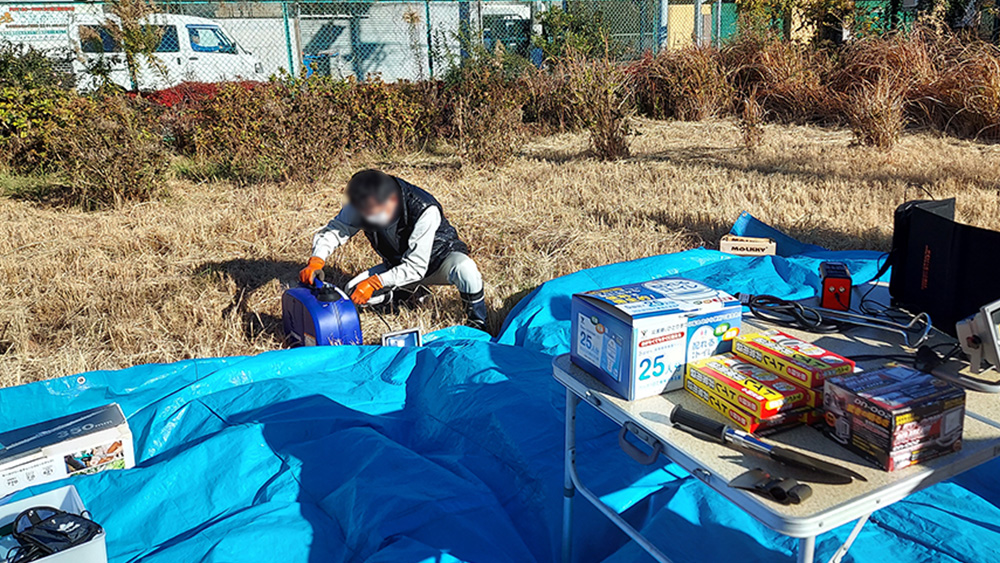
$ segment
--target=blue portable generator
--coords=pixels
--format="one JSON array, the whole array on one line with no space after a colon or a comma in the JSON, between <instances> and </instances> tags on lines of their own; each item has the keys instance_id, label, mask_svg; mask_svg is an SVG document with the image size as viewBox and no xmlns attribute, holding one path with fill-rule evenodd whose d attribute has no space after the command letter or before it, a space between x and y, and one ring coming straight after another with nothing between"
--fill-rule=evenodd
<instances>
[{"instance_id":1,"label":"blue portable generator","mask_svg":"<svg viewBox=\"0 0 1000 563\"><path fill-rule=\"evenodd\" d=\"M363 342L360 322L357 309L346 293L336 286L324 283L322 273L318 271L314 286L303 285L286 290L282 297L282 312L283 326L287 341L292 347L301 346L359 344Z\"/></svg>"}]
</instances>

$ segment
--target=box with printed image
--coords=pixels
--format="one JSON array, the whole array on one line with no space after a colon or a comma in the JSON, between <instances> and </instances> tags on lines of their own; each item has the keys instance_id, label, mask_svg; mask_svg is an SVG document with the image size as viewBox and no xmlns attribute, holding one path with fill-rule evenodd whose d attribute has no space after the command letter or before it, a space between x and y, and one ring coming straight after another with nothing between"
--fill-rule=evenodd
<instances>
[{"instance_id":1,"label":"box with printed image","mask_svg":"<svg viewBox=\"0 0 1000 563\"><path fill-rule=\"evenodd\" d=\"M964 390L931 375L902 365L891 364L878 369L857 374L826 379L824 393L824 415L826 433L830 438L888 471L898 470L961 449L966 397Z\"/></svg>"},{"instance_id":2,"label":"box with printed image","mask_svg":"<svg viewBox=\"0 0 1000 563\"><path fill-rule=\"evenodd\" d=\"M738 300L726 293L685 278L662 278L643 283L626 285L577 294L572 297L571 310L572 335L571 360L627 400L635 400L682 388L684 372L688 362L729 351L741 325L741 306Z\"/></svg>"}]
</instances>

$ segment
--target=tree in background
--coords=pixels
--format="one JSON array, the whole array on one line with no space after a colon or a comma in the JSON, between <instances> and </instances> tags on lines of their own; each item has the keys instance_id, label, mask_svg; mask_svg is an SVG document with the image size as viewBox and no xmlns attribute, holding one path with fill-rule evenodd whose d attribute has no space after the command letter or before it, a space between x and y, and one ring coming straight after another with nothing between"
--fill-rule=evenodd
<instances>
[{"instance_id":1,"label":"tree in background","mask_svg":"<svg viewBox=\"0 0 1000 563\"><path fill-rule=\"evenodd\" d=\"M764 35L778 31L784 39L791 40L793 15L798 6L797 0L736 0L736 5L739 16L739 24L742 32L758 35Z\"/></svg>"},{"instance_id":2,"label":"tree in background","mask_svg":"<svg viewBox=\"0 0 1000 563\"><path fill-rule=\"evenodd\" d=\"M609 53L613 56L618 50L611 40L602 20L602 13L586 6L580 1L569 2L566 11L555 5L540 14L539 19L542 29L541 35L533 37L532 44L542 50L546 60L560 60L572 51L576 56L599 57Z\"/></svg>"},{"instance_id":3,"label":"tree in background","mask_svg":"<svg viewBox=\"0 0 1000 563\"><path fill-rule=\"evenodd\" d=\"M162 28L150 22L157 9L156 4L149 0L112 0L109 5L111 15L103 25L103 32L108 33L114 41L121 49L132 90L138 92L140 85L140 74L144 65L161 74L166 74L166 69L154 55L162 39ZM102 87L111 84L109 77L114 66L104 57L100 57L88 67L88 72L102 81ZM87 27L81 27L81 41L91 41L103 47L103 41L99 35L100 31Z\"/></svg>"},{"instance_id":4,"label":"tree in background","mask_svg":"<svg viewBox=\"0 0 1000 563\"><path fill-rule=\"evenodd\" d=\"M802 18L802 24L814 30L813 38L815 43L820 46L840 45L846 38L847 30L851 29L856 10L855 0L800 0L798 8Z\"/></svg>"}]
</instances>

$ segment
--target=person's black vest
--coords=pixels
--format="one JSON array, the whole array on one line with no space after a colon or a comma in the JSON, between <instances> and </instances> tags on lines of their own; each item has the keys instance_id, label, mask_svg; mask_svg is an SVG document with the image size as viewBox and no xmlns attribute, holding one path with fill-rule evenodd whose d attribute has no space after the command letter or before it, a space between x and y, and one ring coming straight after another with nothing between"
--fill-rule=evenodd
<instances>
[{"instance_id":1,"label":"person's black vest","mask_svg":"<svg viewBox=\"0 0 1000 563\"><path fill-rule=\"evenodd\" d=\"M364 225L363 230L373 248L389 266L397 266L402 262L403 256L408 249L409 240L415 224L424 211L431 206L437 207L441 215L441 222L435 234L427 275L434 273L439 268L448 254L452 252L468 253L468 246L459 239L456 229L448 221L439 202L428 192L399 178L393 177L399 187L400 193L400 206L398 219L385 229L395 229L400 248L395 248L385 235L383 229L370 225Z\"/></svg>"}]
</instances>

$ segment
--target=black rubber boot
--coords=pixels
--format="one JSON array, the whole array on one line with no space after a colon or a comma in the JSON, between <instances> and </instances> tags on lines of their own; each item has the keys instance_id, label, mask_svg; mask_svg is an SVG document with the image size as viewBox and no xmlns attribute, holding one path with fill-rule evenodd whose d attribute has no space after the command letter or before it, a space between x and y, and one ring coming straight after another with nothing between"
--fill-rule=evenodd
<instances>
[{"instance_id":1,"label":"black rubber boot","mask_svg":"<svg viewBox=\"0 0 1000 563\"><path fill-rule=\"evenodd\" d=\"M487 331L488 314L483 291L472 294L460 293L461 297L465 305L467 318L466 325L483 331Z\"/></svg>"}]
</instances>

